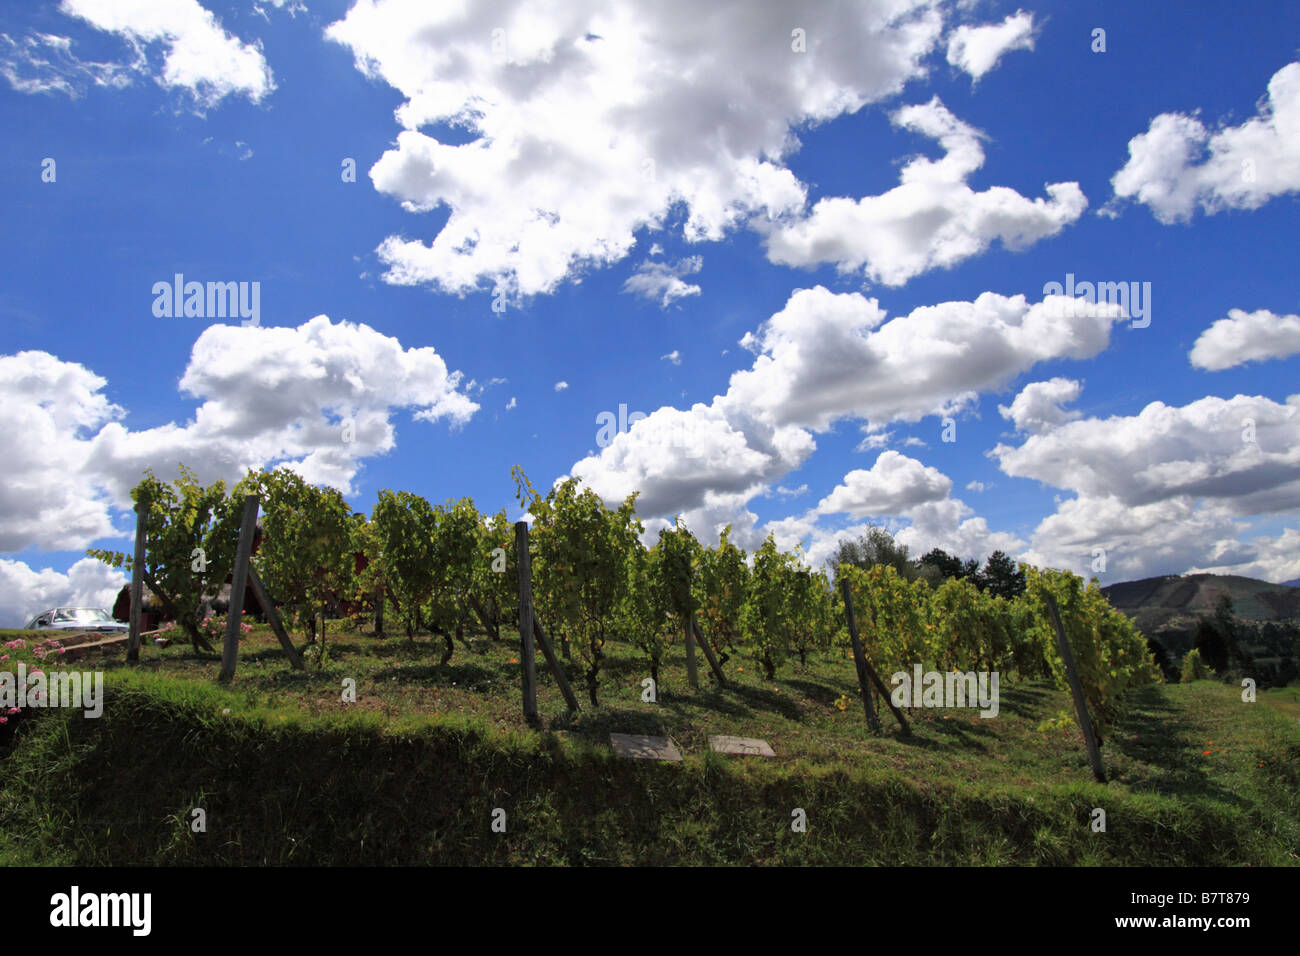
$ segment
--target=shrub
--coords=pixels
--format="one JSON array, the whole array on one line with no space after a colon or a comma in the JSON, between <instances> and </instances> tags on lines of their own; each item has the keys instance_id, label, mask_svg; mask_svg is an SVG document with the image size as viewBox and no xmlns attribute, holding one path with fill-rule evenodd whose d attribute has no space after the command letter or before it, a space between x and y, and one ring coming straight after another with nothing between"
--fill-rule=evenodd
<instances>
[{"instance_id":1,"label":"shrub","mask_svg":"<svg viewBox=\"0 0 1300 956\"><path fill-rule=\"evenodd\" d=\"M1213 677L1213 673L1203 659L1199 650L1193 647L1183 658L1180 675L1180 682L1185 683L1198 680L1209 679Z\"/></svg>"}]
</instances>

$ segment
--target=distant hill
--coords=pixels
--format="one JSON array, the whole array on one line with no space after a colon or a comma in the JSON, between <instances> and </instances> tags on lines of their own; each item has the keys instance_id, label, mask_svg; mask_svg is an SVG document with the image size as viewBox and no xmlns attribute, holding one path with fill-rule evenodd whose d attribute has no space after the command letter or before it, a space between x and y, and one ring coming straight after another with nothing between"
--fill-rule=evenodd
<instances>
[{"instance_id":1,"label":"distant hill","mask_svg":"<svg viewBox=\"0 0 1300 956\"><path fill-rule=\"evenodd\" d=\"M1103 588L1103 592L1113 606L1133 617L1140 628L1158 627L1175 618L1212 614L1220 595L1228 593L1233 601L1235 617L1256 621L1276 621L1300 618L1300 587L1272 583L1246 577L1205 573L1180 576L1162 576L1115 584Z\"/></svg>"},{"instance_id":2,"label":"distant hill","mask_svg":"<svg viewBox=\"0 0 1300 956\"><path fill-rule=\"evenodd\" d=\"M1192 645L1198 618L1212 616L1220 595L1226 593L1232 598L1240 641L1261 663L1296 657L1300 652L1300 587L1272 583L1246 577L1208 574L1191 574L1182 576L1162 576L1115 584L1101 589L1113 606L1128 615L1143 634L1157 640L1177 659Z\"/></svg>"},{"instance_id":3,"label":"distant hill","mask_svg":"<svg viewBox=\"0 0 1300 956\"><path fill-rule=\"evenodd\" d=\"M1300 586L1300 578L1297 578L1281 583L1285 586L1289 586L1296 587Z\"/></svg>"}]
</instances>

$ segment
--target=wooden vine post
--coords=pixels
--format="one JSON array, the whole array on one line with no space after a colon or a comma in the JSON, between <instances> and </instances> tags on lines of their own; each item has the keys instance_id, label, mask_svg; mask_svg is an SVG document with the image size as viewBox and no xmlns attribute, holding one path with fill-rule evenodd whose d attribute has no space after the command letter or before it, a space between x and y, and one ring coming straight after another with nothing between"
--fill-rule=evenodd
<instances>
[{"instance_id":1,"label":"wooden vine post","mask_svg":"<svg viewBox=\"0 0 1300 956\"><path fill-rule=\"evenodd\" d=\"M523 692L523 711L526 722L535 729L541 726L537 705L534 634L534 611L532 603L530 555L528 545L528 523L519 520L515 525L515 539L519 594L519 628L521 639L521 660Z\"/></svg>"},{"instance_id":2,"label":"wooden vine post","mask_svg":"<svg viewBox=\"0 0 1300 956\"><path fill-rule=\"evenodd\" d=\"M874 669L866 659L865 652L857 632L850 587L847 579L841 579L841 588L845 602L846 616L855 655L855 662L859 667L858 674L868 720L876 730L879 726L874 709L870 701L869 687L874 686L898 722L904 736L911 736L910 727L903 712L893 703L891 695ZM866 680L862 679L865 671Z\"/></svg>"},{"instance_id":3,"label":"wooden vine post","mask_svg":"<svg viewBox=\"0 0 1300 956\"><path fill-rule=\"evenodd\" d=\"M872 730L879 730L880 726L872 701L864 649L857 630L849 581L845 578L841 578L840 583L845 607L847 627L849 631L857 676L867 722Z\"/></svg>"},{"instance_id":4,"label":"wooden vine post","mask_svg":"<svg viewBox=\"0 0 1300 956\"><path fill-rule=\"evenodd\" d=\"M135 506L137 521L130 590L129 630L127 657L127 663L137 663L140 655L143 590L145 572L146 530L150 504L147 498L142 495Z\"/></svg>"},{"instance_id":5,"label":"wooden vine post","mask_svg":"<svg viewBox=\"0 0 1300 956\"><path fill-rule=\"evenodd\" d=\"M1058 649L1065 667L1079 725L1082 731L1091 766L1095 779L1101 783L1107 783L1095 731L1087 707L1083 688L1069 642L1065 633L1057 604L1053 595L1049 593L1044 594L1057 639Z\"/></svg>"},{"instance_id":6,"label":"wooden vine post","mask_svg":"<svg viewBox=\"0 0 1300 956\"><path fill-rule=\"evenodd\" d=\"M230 599L227 612L227 621L221 668L218 679L225 684L233 679L236 668L245 592L247 587L251 553L259 504L257 496L249 495L244 498L238 542L233 566Z\"/></svg>"},{"instance_id":7,"label":"wooden vine post","mask_svg":"<svg viewBox=\"0 0 1300 956\"><path fill-rule=\"evenodd\" d=\"M525 521L515 523L517 564L519 579L519 623L521 638L521 662L523 678L523 706L525 719L532 727L541 728L541 721L537 710L535 656L537 646L541 649L571 713L580 711L580 704L555 653L551 642L536 615L532 600L531 579L531 564L528 549L528 526Z\"/></svg>"},{"instance_id":8,"label":"wooden vine post","mask_svg":"<svg viewBox=\"0 0 1300 956\"><path fill-rule=\"evenodd\" d=\"M727 686L726 680L712 648L709 642L704 635L693 611L691 618L691 626L700 647L703 651L715 677L721 686Z\"/></svg>"},{"instance_id":9,"label":"wooden vine post","mask_svg":"<svg viewBox=\"0 0 1300 956\"><path fill-rule=\"evenodd\" d=\"M683 629L684 635L688 682L693 689L698 689L698 676L693 628L693 611L691 616L686 618Z\"/></svg>"}]
</instances>

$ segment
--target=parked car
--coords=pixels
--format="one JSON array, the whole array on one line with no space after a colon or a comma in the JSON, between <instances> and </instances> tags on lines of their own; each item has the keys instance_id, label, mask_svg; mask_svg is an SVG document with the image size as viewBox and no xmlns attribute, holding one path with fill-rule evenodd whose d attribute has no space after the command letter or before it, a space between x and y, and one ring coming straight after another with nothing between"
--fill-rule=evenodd
<instances>
[{"instance_id":1,"label":"parked car","mask_svg":"<svg viewBox=\"0 0 1300 956\"><path fill-rule=\"evenodd\" d=\"M106 609L96 608L60 607L48 610L38 615L27 625L27 629L80 630L88 630L111 633L121 633L129 630L128 624L115 621Z\"/></svg>"}]
</instances>

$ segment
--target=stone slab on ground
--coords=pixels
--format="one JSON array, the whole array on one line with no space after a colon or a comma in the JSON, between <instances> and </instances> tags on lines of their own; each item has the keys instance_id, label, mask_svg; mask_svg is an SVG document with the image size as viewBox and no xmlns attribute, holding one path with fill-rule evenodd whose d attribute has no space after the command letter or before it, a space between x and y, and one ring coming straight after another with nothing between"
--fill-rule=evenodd
<instances>
[{"instance_id":1,"label":"stone slab on ground","mask_svg":"<svg viewBox=\"0 0 1300 956\"><path fill-rule=\"evenodd\" d=\"M755 755L767 757L776 757L775 753L767 742L761 739L729 736L709 736L709 746L714 752L730 754Z\"/></svg>"},{"instance_id":2,"label":"stone slab on ground","mask_svg":"<svg viewBox=\"0 0 1300 956\"><path fill-rule=\"evenodd\" d=\"M617 755L625 758L638 759L661 760L679 762L683 760L681 753L669 738L641 735L610 733L610 742Z\"/></svg>"}]
</instances>

